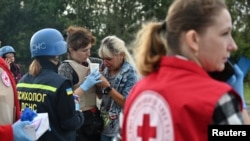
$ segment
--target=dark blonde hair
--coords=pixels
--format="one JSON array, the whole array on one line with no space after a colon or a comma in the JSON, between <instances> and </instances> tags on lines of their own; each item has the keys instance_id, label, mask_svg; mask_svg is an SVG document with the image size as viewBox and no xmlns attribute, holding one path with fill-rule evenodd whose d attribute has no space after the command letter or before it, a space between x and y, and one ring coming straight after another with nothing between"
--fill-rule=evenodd
<instances>
[{"instance_id":1,"label":"dark blonde hair","mask_svg":"<svg viewBox=\"0 0 250 141\"><path fill-rule=\"evenodd\" d=\"M40 61L45 60L53 60L57 57L55 56L39 56L34 58L29 66L29 74L33 76L34 77L38 76L42 70L43 69L41 64Z\"/></svg>"},{"instance_id":2,"label":"dark blonde hair","mask_svg":"<svg viewBox=\"0 0 250 141\"><path fill-rule=\"evenodd\" d=\"M32 60L32 62L29 66L29 74L33 76L34 78L36 76L41 72L42 68L42 67L37 59L33 59L35 60Z\"/></svg>"},{"instance_id":3,"label":"dark blonde hair","mask_svg":"<svg viewBox=\"0 0 250 141\"><path fill-rule=\"evenodd\" d=\"M182 55L182 52L180 50L180 37L182 33L192 29L201 34L206 31L207 27L211 26L214 22L214 18L217 13L223 9L227 7L224 0L175 0L170 7L165 22L149 22L143 25L139 32L137 34L134 44L134 51L136 63L137 68L139 73L143 76L145 76L154 71L158 69L159 64L161 57L165 55L170 52L173 54L177 54ZM162 32L166 32L166 36L163 37L161 34Z\"/></svg>"},{"instance_id":4,"label":"dark blonde hair","mask_svg":"<svg viewBox=\"0 0 250 141\"><path fill-rule=\"evenodd\" d=\"M67 32L67 36L66 40L67 42L67 46L68 48L72 48L74 50L78 50L78 49L87 47L90 43L93 45L96 43L96 37L87 29L83 27L73 26L69 26L66 31Z\"/></svg>"}]
</instances>

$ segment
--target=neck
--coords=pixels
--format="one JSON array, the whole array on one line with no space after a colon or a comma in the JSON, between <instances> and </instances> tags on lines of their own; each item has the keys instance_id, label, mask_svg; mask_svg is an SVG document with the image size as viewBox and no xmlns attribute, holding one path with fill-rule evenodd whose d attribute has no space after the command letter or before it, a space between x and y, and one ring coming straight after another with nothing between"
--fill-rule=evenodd
<instances>
[{"instance_id":1,"label":"neck","mask_svg":"<svg viewBox=\"0 0 250 141\"><path fill-rule=\"evenodd\" d=\"M109 74L110 76L114 76L119 73L120 69L119 67L119 69L111 70L110 69Z\"/></svg>"}]
</instances>

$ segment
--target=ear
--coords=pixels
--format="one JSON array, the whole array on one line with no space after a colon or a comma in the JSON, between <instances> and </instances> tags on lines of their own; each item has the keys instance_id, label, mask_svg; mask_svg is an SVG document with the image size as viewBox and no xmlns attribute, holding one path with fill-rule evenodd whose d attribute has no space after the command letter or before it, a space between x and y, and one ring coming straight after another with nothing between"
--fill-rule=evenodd
<instances>
[{"instance_id":1,"label":"ear","mask_svg":"<svg viewBox=\"0 0 250 141\"><path fill-rule=\"evenodd\" d=\"M188 30L190 31L186 32L185 37L186 42L188 46L189 47L195 52L197 52L199 48L199 38L198 33L194 30Z\"/></svg>"},{"instance_id":2,"label":"ear","mask_svg":"<svg viewBox=\"0 0 250 141\"><path fill-rule=\"evenodd\" d=\"M76 52L77 51L72 48L68 48L68 52L70 55L70 56Z\"/></svg>"},{"instance_id":3,"label":"ear","mask_svg":"<svg viewBox=\"0 0 250 141\"><path fill-rule=\"evenodd\" d=\"M73 51L73 48L68 48L68 51L71 52Z\"/></svg>"}]
</instances>

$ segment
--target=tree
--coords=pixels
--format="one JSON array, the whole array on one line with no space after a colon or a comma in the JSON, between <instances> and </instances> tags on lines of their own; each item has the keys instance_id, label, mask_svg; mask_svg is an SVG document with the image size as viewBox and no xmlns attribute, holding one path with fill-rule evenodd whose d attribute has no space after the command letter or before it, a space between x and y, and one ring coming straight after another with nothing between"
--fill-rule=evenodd
<instances>
[{"instance_id":1,"label":"tree","mask_svg":"<svg viewBox=\"0 0 250 141\"><path fill-rule=\"evenodd\" d=\"M149 20L163 21L166 17L167 10L172 1L173 0L138 0L134 1L128 0L1 0L0 3L1 7L0 16L1 17L0 22L1 30L0 39L2 42L2 46L8 44L14 46L17 52L17 62L26 63L25 66L31 61L29 49L29 42L31 37L34 32L42 28L50 27L55 28L63 32L70 25L82 26L90 29L97 38L97 44L92 49L92 56L97 56L97 52L101 39L108 35L116 35L122 39L128 44L134 39L135 34L141 26L142 23ZM250 21L249 16L249 0L235 1L237 0L226 0L227 3L234 22L233 36L239 48L237 52L231 55L236 59L241 55L244 55L250 57L249 30L250 26L249 25Z\"/></svg>"},{"instance_id":2,"label":"tree","mask_svg":"<svg viewBox=\"0 0 250 141\"><path fill-rule=\"evenodd\" d=\"M131 42L133 40L135 32L139 29L142 22L152 19L163 20L165 19L167 8L170 4L170 0L156 0L152 1L142 0L133 1L129 0L109 0L105 1L97 0L89 0L79 1L73 0L69 2L69 7L71 7L67 9L67 15L64 15L72 22L68 22L71 24L86 27L92 31L97 38L98 44L92 48L96 51L99 46L101 39L108 35L115 35L121 38L127 43ZM96 52L91 53L95 56L97 55Z\"/></svg>"},{"instance_id":3,"label":"tree","mask_svg":"<svg viewBox=\"0 0 250 141\"><path fill-rule=\"evenodd\" d=\"M30 63L31 57L30 59L29 43L30 39L33 33L39 29L49 27L56 28L60 31L64 29L65 19L61 18L64 11L66 7L65 5L65 0L52 0L54 1L46 0L32 0L34 1L26 0L2 0L0 4L1 4L1 10L0 14L1 18L0 21L1 31L0 40L2 40L2 45L6 45L6 44L10 45L14 47L16 51L17 62L20 62L24 67L24 72L28 71L26 66Z\"/></svg>"},{"instance_id":4,"label":"tree","mask_svg":"<svg viewBox=\"0 0 250 141\"><path fill-rule=\"evenodd\" d=\"M238 47L238 51L232 54L236 61L239 57L240 56L245 56L250 57L250 49L249 51L250 46L249 42L250 38L250 25L249 27L250 19L250 9L249 4L250 6L249 0L236 1L234 0L228 0L227 2L229 10L232 16L233 23L233 27L234 29L232 35L235 40Z\"/></svg>"}]
</instances>

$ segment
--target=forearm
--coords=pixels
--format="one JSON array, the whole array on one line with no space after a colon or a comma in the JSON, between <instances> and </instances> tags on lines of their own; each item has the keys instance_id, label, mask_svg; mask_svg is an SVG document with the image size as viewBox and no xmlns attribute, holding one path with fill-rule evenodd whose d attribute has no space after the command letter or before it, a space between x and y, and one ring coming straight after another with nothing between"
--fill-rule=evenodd
<instances>
[{"instance_id":1,"label":"forearm","mask_svg":"<svg viewBox=\"0 0 250 141\"><path fill-rule=\"evenodd\" d=\"M84 95L84 92L82 88L80 87L78 87L78 88L74 90L74 94L78 95L80 97L83 93Z\"/></svg>"},{"instance_id":2,"label":"forearm","mask_svg":"<svg viewBox=\"0 0 250 141\"><path fill-rule=\"evenodd\" d=\"M242 113L244 124L249 125L250 125L250 117L248 113L247 109L243 109Z\"/></svg>"},{"instance_id":3,"label":"forearm","mask_svg":"<svg viewBox=\"0 0 250 141\"><path fill-rule=\"evenodd\" d=\"M113 88L112 89L109 93L109 96L111 96L117 104L123 108L124 106L125 101L125 97Z\"/></svg>"}]
</instances>

